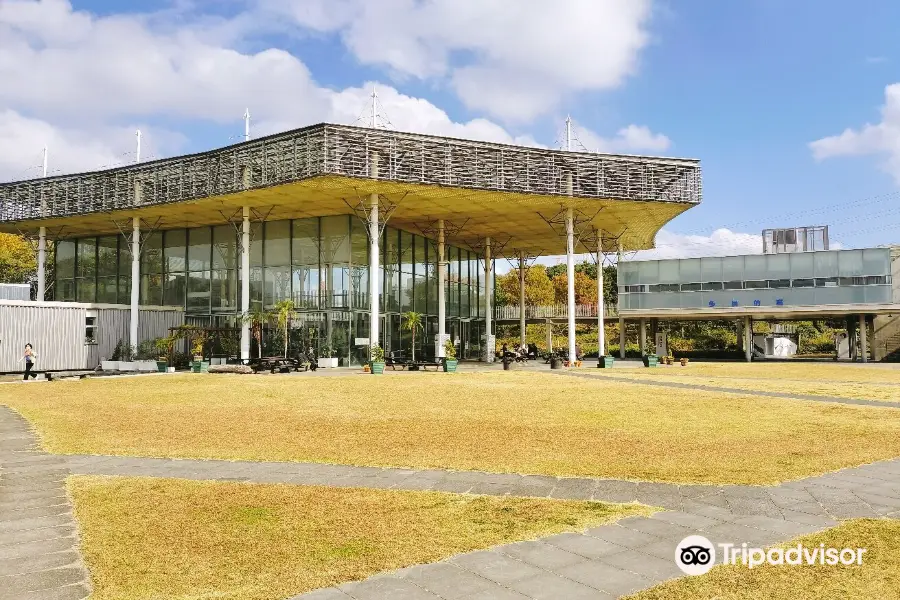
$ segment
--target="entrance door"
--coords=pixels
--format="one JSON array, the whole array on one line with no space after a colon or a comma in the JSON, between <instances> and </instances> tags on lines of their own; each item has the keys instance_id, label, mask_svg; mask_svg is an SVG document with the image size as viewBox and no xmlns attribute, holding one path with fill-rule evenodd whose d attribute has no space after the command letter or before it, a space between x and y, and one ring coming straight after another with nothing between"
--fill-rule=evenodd
<instances>
[{"instance_id":1,"label":"entrance door","mask_svg":"<svg viewBox=\"0 0 900 600\"><path fill-rule=\"evenodd\" d=\"M460 334L459 336L460 344L457 350L459 356L468 359L470 358L471 323L469 320L460 321Z\"/></svg>"}]
</instances>

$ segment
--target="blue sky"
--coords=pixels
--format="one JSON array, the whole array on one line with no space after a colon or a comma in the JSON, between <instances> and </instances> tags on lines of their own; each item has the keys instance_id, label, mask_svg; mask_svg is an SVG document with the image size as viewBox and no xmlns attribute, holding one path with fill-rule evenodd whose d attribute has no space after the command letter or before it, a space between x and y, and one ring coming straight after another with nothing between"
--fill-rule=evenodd
<instances>
[{"instance_id":1,"label":"blue sky","mask_svg":"<svg viewBox=\"0 0 900 600\"><path fill-rule=\"evenodd\" d=\"M218 147L241 136L243 105L249 105L258 134L323 120L350 122L365 109L369 84L378 84L385 111L397 128L556 147L567 112L576 120L578 136L590 150L700 157L704 171L704 202L672 222L658 239L663 254L681 254L692 249L755 251L757 233L764 227L831 224L833 239L848 247L900 242L900 211L892 208L900 198L900 86L886 113L886 87L900 81L900 3L872 0L854 5L828 0L730 2L623 0L567 0L556 3L520 0L429 0L250 0L154 2L140 0L124 4L114 0L8 0L0 5L0 50L22 58L22 71L0 74L19 85L0 94L0 129L14 132L0 141L0 180L33 176L39 149L47 142L56 171L78 170L129 161L135 126L145 131L147 157ZM726 226L736 235L711 233Z\"/></svg>"}]
</instances>

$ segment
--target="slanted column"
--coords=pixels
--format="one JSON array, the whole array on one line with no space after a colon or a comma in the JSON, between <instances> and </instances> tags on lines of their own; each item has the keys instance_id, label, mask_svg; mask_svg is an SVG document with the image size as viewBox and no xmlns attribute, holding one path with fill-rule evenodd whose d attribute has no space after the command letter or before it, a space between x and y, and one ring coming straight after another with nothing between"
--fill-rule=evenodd
<instances>
[{"instance_id":1,"label":"slanted column","mask_svg":"<svg viewBox=\"0 0 900 600\"><path fill-rule=\"evenodd\" d=\"M567 303L568 325L568 353L570 365L574 365L576 358L575 301L575 284L574 255L574 212L573 208L569 207L566 213L566 236L567 252L566 256L567 264Z\"/></svg>"},{"instance_id":2,"label":"slanted column","mask_svg":"<svg viewBox=\"0 0 900 600\"><path fill-rule=\"evenodd\" d=\"M744 336L744 344L745 356L747 363L752 361L753 344L752 337L752 320L750 316L744 318L743 332Z\"/></svg>"},{"instance_id":3,"label":"slanted column","mask_svg":"<svg viewBox=\"0 0 900 600\"><path fill-rule=\"evenodd\" d=\"M132 266L131 271L131 295L130 318L130 344L135 351L139 343L138 337L139 333L139 302L140 280L140 218L134 217L132 221L133 231L132 230L131 249Z\"/></svg>"},{"instance_id":4,"label":"slanted column","mask_svg":"<svg viewBox=\"0 0 900 600\"><path fill-rule=\"evenodd\" d=\"M602 239L598 231L597 242L597 270L598 292L598 361L602 361L603 356L606 354L606 348L604 314L605 309L604 296L603 263Z\"/></svg>"},{"instance_id":5,"label":"slanted column","mask_svg":"<svg viewBox=\"0 0 900 600\"><path fill-rule=\"evenodd\" d=\"M864 363L868 362L868 348L867 337L868 329L866 325L866 316L860 313L859 318L860 351L859 349L860 362Z\"/></svg>"},{"instance_id":6,"label":"slanted column","mask_svg":"<svg viewBox=\"0 0 900 600\"><path fill-rule=\"evenodd\" d=\"M37 302L45 302L46 282L46 227L40 227L39 231L38 246L37 284Z\"/></svg>"},{"instance_id":7,"label":"slanted column","mask_svg":"<svg viewBox=\"0 0 900 600\"><path fill-rule=\"evenodd\" d=\"M437 246L438 258L437 272L438 282L437 288L438 300L438 338L437 357L445 357L444 345L446 337L446 295L445 286L446 268L447 266L445 256L445 224L443 218L438 221L438 242Z\"/></svg>"},{"instance_id":8,"label":"slanted column","mask_svg":"<svg viewBox=\"0 0 900 600\"><path fill-rule=\"evenodd\" d=\"M526 308L525 297L525 282L526 278L525 267L525 256L524 251L519 251L519 308L520 342L520 346L524 346L526 343L526 323L525 312Z\"/></svg>"},{"instance_id":9,"label":"slanted column","mask_svg":"<svg viewBox=\"0 0 900 600\"><path fill-rule=\"evenodd\" d=\"M492 269L491 242L491 238L486 236L485 241L484 259L485 289L484 305L485 311L485 338L484 361L490 363L494 361L494 348L491 347L492 321L492 304L491 300L492 294L492 283L491 279Z\"/></svg>"},{"instance_id":10,"label":"slanted column","mask_svg":"<svg viewBox=\"0 0 900 600\"><path fill-rule=\"evenodd\" d=\"M380 279L379 275L380 265L379 194L371 193L368 199L369 208L368 219L370 248L369 253L370 315L370 327L369 340L370 348L380 345ZM379 175L379 154L375 151L370 158L370 174L373 179L377 179Z\"/></svg>"},{"instance_id":11,"label":"slanted column","mask_svg":"<svg viewBox=\"0 0 900 600\"><path fill-rule=\"evenodd\" d=\"M251 337L250 322L246 317L250 314L250 209L247 205L242 208L241 251L241 309L243 316L241 328L241 360L250 360Z\"/></svg>"},{"instance_id":12,"label":"slanted column","mask_svg":"<svg viewBox=\"0 0 900 600\"><path fill-rule=\"evenodd\" d=\"M620 359L625 359L626 355L625 344L626 346L626 328L625 321L624 317L620 316L619 319L619 332L620 354Z\"/></svg>"}]
</instances>

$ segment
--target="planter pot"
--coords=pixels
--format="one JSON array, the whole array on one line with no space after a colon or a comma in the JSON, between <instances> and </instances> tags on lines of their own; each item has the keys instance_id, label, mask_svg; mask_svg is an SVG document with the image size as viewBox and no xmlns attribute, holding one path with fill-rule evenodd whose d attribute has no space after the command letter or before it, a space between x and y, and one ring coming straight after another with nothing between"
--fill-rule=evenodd
<instances>
[{"instance_id":1,"label":"planter pot","mask_svg":"<svg viewBox=\"0 0 900 600\"><path fill-rule=\"evenodd\" d=\"M603 356L599 357L598 364L598 368L612 368L614 363L614 356Z\"/></svg>"},{"instance_id":2,"label":"planter pot","mask_svg":"<svg viewBox=\"0 0 900 600\"><path fill-rule=\"evenodd\" d=\"M658 364L658 356L654 354L648 354L643 357L643 363L645 367L656 367Z\"/></svg>"},{"instance_id":3,"label":"planter pot","mask_svg":"<svg viewBox=\"0 0 900 600\"><path fill-rule=\"evenodd\" d=\"M443 367L444 372L457 372L458 360L456 359L452 359L448 358L444 360Z\"/></svg>"},{"instance_id":4,"label":"planter pot","mask_svg":"<svg viewBox=\"0 0 900 600\"><path fill-rule=\"evenodd\" d=\"M104 371L115 371L119 370L120 361L101 361L101 369Z\"/></svg>"},{"instance_id":5,"label":"planter pot","mask_svg":"<svg viewBox=\"0 0 900 600\"><path fill-rule=\"evenodd\" d=\"M371 374L383 374L385 366L385 362L371 362Z\"/></svg>"},{"instance_id":6,"label":"planter pot","mask_svg":"<svg viewBox=\"0 0 900 600\"><path fill-rule=\"evenodd\" d=\"M135 370L139 372L154 372L158 371L156 361L144 360L135 361Z\"/></svg>"},{"instance_id":7,"label":"planter pot","mask_svg":"<svg viewBox=\"0 0 900 600\"><path fill-rule=\"evenodd\" d=\"M319 358L317 362L319 368L338 368L338 358Z\"/></svg>"},{"instance_id":8,"label":"planter pot","mask_svg":"<svg viewBox=\"0 0 900 600\"><path fill-rule=\"evenodd\" d=\"M175 373L176 371L175 367L173 366L171 366L166 369L167 374L168 373Z\"/></svg>"},{"instance_id":9,"label":"planter pot","mask_svg":"<svg viewBox=\"0 0 900 600\"><path fill-rule=\"evenodd\" d=\"M194 361L192 364L192 372L197 373L203 373L208 372L209 366L209 361Z\"/></svg>"},{"instance_id":10,"label":"planter pot","mask_svg":"<svg viewBox=\"0 0 900 600\"><path fill-rule=\"evenodd\" d=\"M681 366L687 366L688 362L688 359L686 358L681 358L680 361Z\"/></svg>"},{"instance_id":11,"label":"planter pot","mask_svg":"<svg viewBox=\"0 0 900 600\"><path fill-rule=\"evenodd\" d=\"M168 366L168 362L166 361L157 361L156 363L157 371L161 373L163 373L167 372Z\"/></svg>"},{"instance_id":12,"label":"planter pot","mask_svg":"<svg viewBox=\"0 0 900 600\"><path fill-rule=\"evenodd\" d=\"M550 359L550 368L553 369L558 369L562 368L562 363L561 359L554 357Z\"/></svg>"},{"instance_id":13,"label":"planter pot","mask_svg":"<svg viewBox=\"0 0 900 600\"><path fill-rule=\"evenodd\" d=\"M132 372L136 371L136 366L135 362L129 361L120 361L118 365L118 370L125 372Z\"/></svg>"}]
</instances>

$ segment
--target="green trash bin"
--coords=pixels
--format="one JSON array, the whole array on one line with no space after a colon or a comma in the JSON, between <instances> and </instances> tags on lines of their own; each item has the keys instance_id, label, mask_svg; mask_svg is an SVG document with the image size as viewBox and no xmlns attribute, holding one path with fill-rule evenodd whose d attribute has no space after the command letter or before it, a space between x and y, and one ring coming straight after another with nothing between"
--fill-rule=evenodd
<instances>
[{"instance_id":1,"label":"green trash bin","mask_svg":"<svg viewBox=\"0 0 900 600\"><path fill-rule=\"evenodd\" d=\"M643 357L643 363L645 367L656 367L658 364L658 355L652 354L648 354Z\"/></svg>"},{"instance_id":2,"label":"green trash bin","mask_svg":"<svg viewBox=\"0 0 900 600\"><path fill-rule=\"evenodd\" d=\"M598 363L598 368L612 368L614 361L614 356L606 355L599 358Z\"/></svg>"}]
</instances>

